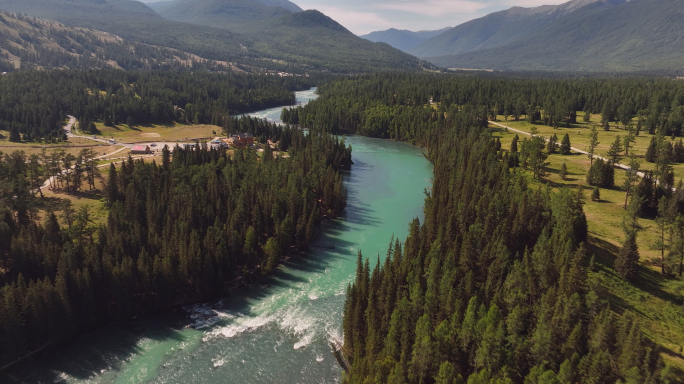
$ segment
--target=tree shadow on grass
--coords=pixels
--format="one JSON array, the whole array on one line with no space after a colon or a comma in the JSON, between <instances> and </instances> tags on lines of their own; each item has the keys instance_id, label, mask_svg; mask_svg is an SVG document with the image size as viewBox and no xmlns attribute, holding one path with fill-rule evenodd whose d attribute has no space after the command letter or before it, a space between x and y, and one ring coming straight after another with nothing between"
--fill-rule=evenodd
<instances>
[{"instance_id":1,"label":"tree shadow on grass","mask_svg":"<svg viewBox=\"0 0 684 384\"><path fill-rule=\"evenodd\" d=\"M609 268L614 269L614 264L619 248L613 244L599 238L590 235L589 238L587 248L588 254L593 255L595 262L602 264Z\"/></svg>"},{"instance_id":2,"label":"tree shadow on grass","mask_svg":"<svg viewBox=\"0 0 684 384\"><path fill-rule=\"evenodd\" d=\"M85 191L72 192L67 195L62 193L57 194L53 196L38 197L36 200L36 208L40 210L56 212L63 211L65 202L69 200L69 197L79 199L92 200L94 205L105 196L101 190L83 190ZM91 206L91 208L96 208L95 206Z\"/></svg>"},{"instance_id":3,"label":"tree shadow on grass","mask_svg":"<svg viewBox=\"0 0 684 384\"><path fill-rule=\"evenodd\" d=\"M543 183L548 185L553 188L559 189L566 188L575 189L582 186L576 183L569 183L571 184L565 183L561 183L546 179L545 179L541 181L543 182ZM568 179L566 179L566 181L571 181Z\"/></svg>"},{"instance_id":4,"label":"tree shadow on grass","mask_svg":"<svg viewBox=\"0 0 684 384\"><path fill-rule=\"evenodd\" d=\"M675 383L684 384L684 371L681 366L671 365L670 383ZM666 347L660 346L659 345L659 349L661 353L674 360L680 360L678 361L684 360L684 355Z\"/></svg>"},{"instance_id":5,"label":"tree shadow on grass","mask_svg":"<svg viewBox=\"0 0 684 384\"><path fill-rule=\"evenodd\" d=\"M640 266L639 271L639 275L637 279L634 283L635 286L651 294L656 297L674 304L680 306L682 305L683 301L681 296L666 291L664 288L669 278L661 273L645 267Z\"/></svg>"},{"instance_id":6,"label":"tree shadow on grass","mask_svg":"<svg viewBox=\"0 0 684 384\"><path fill-rule=\"evenodd\" d=\"M597 199L599 200L594 200L594 202L601 204L609 203L613 203L614 202L602 199Z\"/></svg>"},{"instance_id":7,"label":"tree shadow on grass","mask_svg":"<svg viewBox=\"0 0 684 384\"><path fill-rule=\"evenodd\" d=\"M635 287L660 299L678 305L682 305L683 301L682 297L667 291L665 288L669 278L659 272L640 264L638 267L638 276L632 283ZM591 236L587 247L588 253L594 255L595 262L599 263L610 269L614 272L616 256L619 251L618 247L604 240Z\"/></svg>"}]
</instances>

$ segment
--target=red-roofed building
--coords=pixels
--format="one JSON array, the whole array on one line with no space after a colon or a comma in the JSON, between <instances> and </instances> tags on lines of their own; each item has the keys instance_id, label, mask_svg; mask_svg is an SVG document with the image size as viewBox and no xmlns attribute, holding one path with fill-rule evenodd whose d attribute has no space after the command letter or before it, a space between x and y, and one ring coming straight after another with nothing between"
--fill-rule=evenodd
<instances>
[{"instance_id":1,"label":"red-roofed building","mask_svg":"<svg viewBox=\"0 0 684 384\"><path fill-rule=\"evenodd\" d=\"M151 150L149 146L145 145L134 145L131 150L131 154L150 154L151 152Z\"/></svg>"},{"instance_id":2,"label":"red-roofed building","mask_svg":"<svg viewBox=\"0 0 684 384\"><path fill-rule=\"evenodd\" d=\"M252 145L254 142L254 137L252 134L248 133L241 133L239 134L234 134L230 136L231 141L232 139L232 144L237 147L243 147Z\"/></svg>"}]
</instances>

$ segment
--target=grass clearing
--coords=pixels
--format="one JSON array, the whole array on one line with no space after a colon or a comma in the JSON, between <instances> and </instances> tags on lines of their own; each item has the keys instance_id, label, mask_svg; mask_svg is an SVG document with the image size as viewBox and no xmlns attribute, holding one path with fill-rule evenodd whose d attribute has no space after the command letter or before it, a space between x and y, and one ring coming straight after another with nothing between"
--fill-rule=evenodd
<instances>
[{"instance_id":1,"label":"grass clearing","mask_svg":"<svg viewBox=\"0 0 684 384\"><path fill-rule=\"evenodd\" d=\"M138 142L148 142L160 140L167 140L174 141L189 140L193 138L212 138L222 134L222 128L214 125L184 125L178 124L169 126L163 125L135 126L131 129L126 124L120 124L114 127L108 127L101 123L95 124L100 133L94 137L116 140L129 143Z\"/></svg>"},{"instance_id":2,"label":"grass clearing","mask_svg":"<svg viewBox=\"0 0 684 384\"><path fill-rule=\"evenodd\" d=\"M645 230L639 233L638 244L642 263L639 270L639 278L635 284L631 284L620 277L613 268L615 258L624 239L622 221L626 214L624 207L626 193L618 189L601 189L601 200L591 202L590 195L593 189L585 180L591 161L586 155L575 153L568 156L558 154L550 155L548 159L547 176L542 180L533 180L529 173L530 184L532 188L548 185L556 190L560 188L584 188L586 199L584 210L588 220L589 234L588 252L595 257L595 266L589 277L600 287L597 292L611 303L611 308L618 314L628 311L635 313L640 319L644 332L661 347L664 360L673 366L675 373L672 382L684 383L684 283L681 279L664 276L652 263L660 258L660 251L650 249L659 234L655 220L639 219ZM546 137L557 134L560 140L565 133L569 133L573 147L582 149L588 139L589 128L562 128L555 130L551 127L537 125L538 133ZM606 132L600 129L600 145L598 155L604 156L607 148L617 134L623 134L623 130ZM516 132L493 128L493 135L500 138L503 148L508 149ZM651 136L642 133L635 146L636 154L644 155ZM499 123L528 132L531 127L529 123L500 122ZM615 169L615 185L622 185L626 171ZM676 165L675 170L677 179L684 175L684 165ZM559 171L564 162L568 172L566 179L559 177Z\"/></svg>"},{"instance_id":3,"label":"grass clearing","mask_svg":"<svg viewBox=\"0 0 684 384\"><path fill-rule=\"evenodd\" d=\"M39 215L42 220L47 212L54 212L57 216L61 226L68 225L64 213L65 203L69 202L73 210L77 212L84 206L88 206L93 225L98 226L106 222L108 211L104 204L104 185L102 180L96 180L96 189L90 191L87 187L77 192L66 193L60 190L52 190L48 188L43 188L44 198L37 198ZM106 178L106 174L105 170L101 169L104 178Z\"/></svg>"},{"instance_id":4,"label":"grass clearing","mask_svg":"<svg viewBox=\"0 0 684 384\"><path fill-rule=\"evenodd\" d=\"M584 112L579 111L577 117L578 123L571 124L569 128L563 125L557 129L543 124L531 124L525 120L514 121L510 120L506 121L503 115L497 116L497 123L501 124L526 132L531 132L532 127L536 127L539 135L548 138L556 133L560 144L560 142L565 134L568 133L573 147L582 150L588 151L590 130L593 125L598 129L599 145L596 147L595 154L602 157L607 157L608 150L618 134L622 137L627 135L628 131L620 124L611 123L609 131L605 131L600 124L601 115L591 115L591 120L587 123L583 122ZM636 154L641 162L641 170L653 170L655 165L645 161L645 155L651 139L655 135L651 135L646 131L641 131L632 144L630 152ZM676 180L684 179L684 164L672 164ZM632 118L632 126L636 126L637 118ZM674 142L670 137L666 137L666 142ZM623 158L622 163L624 164L627 160ZM679 137L674 140L679 141Z\"/></svg>"},{"instance_id":5,"label":"grass clearing","mask_svg":"<svg viewBox=\"0 0 684 384\"><path fill-rule=\"evenodd\" d=\"M9 153L20 150L25 152L25 155L40 154L44 148L49 152L58 149L63 149L68 153L77 156L79 152L86 148L91 148L99 155L103 155L115 151L118 147L113 145L109 145L92 141L88 139L76 137L72 137L68 141L60 143L49 144L34 142L12 142L5 139L0 141L0 152ZM3 131L0 131L0 135L2 135Z\"/></svg>"}]
</instances>

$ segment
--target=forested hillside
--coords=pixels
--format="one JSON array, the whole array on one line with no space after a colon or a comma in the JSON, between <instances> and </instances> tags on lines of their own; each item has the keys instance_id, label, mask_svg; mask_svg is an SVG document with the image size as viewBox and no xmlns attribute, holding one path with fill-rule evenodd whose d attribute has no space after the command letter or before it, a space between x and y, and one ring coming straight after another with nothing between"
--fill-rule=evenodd
<instances>
[{"instance_id":1,"label":"forested hillside","mask_svg":"<svg viewBox=\"0 0 684 384\"><path fill-rule=\"evenodd\" d=\"M302 124L335 133L342 132L407 141L422 146L427 146L427 138L439 129L418 129L418 120L439 119L438 111L446 112L452 106L466 105L481 109L484 116L505 115L517 120L524 116L534 116L533 122L542 121L549 125L568 125L575 119L577 110L604 115L607 122L621 122L639 116L639 129L654 134L661 129L665 136L682 136L684 120L684 82L662 78L623 78L549 79L529 77L511 77L481 74L477 76L446 76L399 74L364 75L357 79L332 82L319 87L320 98L307 106L285 110L283 114L285 121ZM437 110L425 108L431 98ZM387 90L391 85L392 93Z\"/></svg>"},{"instance_id":2,"label":"forested hillside","mask_svg":"<svg viewBox=\"0 0 684 384\"><path fill-rule=\"evenodd\" d=\"M440 30L430 31L420 31L416 32L407 30L398 30L393 28L383 31L376 31L365 35L359 36L370 41L387 43L391 46L406 52L429 39L444 32L451 28L445 28Z\"/></svg>"},{"instance_id":3,"label":"forested hillside","mask_svg":"<svg viewBox=\"0 0 684 384\"><path fill-rule=\"evenodd\" d=\"M184 69L224 71L233 69L228 63L212 61L174 49L158 46L153 46L123 39L105 32L80 28L67 27L56 22L13 14L0 11L0 71L7 72L21 70L64 68L77 69L116 68L129 70L140 69L152 70L160 69L186 70Z\"/></svg>"},{"instance_id":4,"label":"forested hillside","mask_svg":"<svg viewBox=\"0 0 684 384\"><path fill-rule=\"evenodd\" d=\"M188 123L225 125L231 115L282 105L294 104L294 91L308 88L314 84L313 78L263 76L232 74L197 73L164 71L126 72L118 70L68 71L55 70L46 72L19 72L0 77L0 129L9 132L10 139L14 140L54 142L63 140L63 122L67 114L75 115L80 121L103 122L107 125L127 124Z\"/></svg>"},{"instance_id":5,"label":"forested hillside","mask_svg":"<svg viewBox=\"0 0 684 384\"><path fill-rule=\"evenodd\" d=\"M273 157L269 147L262 160L251 150L238 150L232 156L225 150L211 150L199 145L194 149L164 149L161 164L130 160L109 166L104 193L109 214L105 225L93 226L87 207L67 214L61 223L52 211L38 216L32 181L46 171L47 164L39 160L28 162L22 152L2 155L0 165L0 299L0 364L50 343L66 340L81 331L110 320L128 318L138 313L215 298L242 278L269 271L279 263L281 257L295 250L308 247L322 219L336 217L346 206L346 192L337 170L350 167L352 150L330 135L309 134L246 118L229 124L233 128L257 131L287 147L289 157ZM73 174L71 184L84 181Z\"/></svg>"},{"instance_id":6,"label":"forested hillside","mask_svg":"<svg viewBox=\"0 0 684 384\"><path fill-rule=\"evenodd\" d=\"M492 13L484 17L466 22L430 39L410 50L408 52L419 57L438 57L502 46L529 36L566 16L587 6L597 9L610 8L616 5L624 4L627 0L571 0L566 3L554 6L548 5L528 8L518 7L513 7L507 10Z\"/></svg>"},{"instance_id":7,"label":"forested hillside","mask_svg":"<svg viewBox=\"0 0 684 384\"><path fill-rule=\"evenodd\" d=\"M348 290L344 319L344 355L351 363L346 382L471 383L593 383L614 382L647 383L668 382L672 372L660 359L664 350L641 332L641 313L626 309L603 287L587 249L589 242L582 189L559 189L555 191L534 181L545 176L546 142L538 136L504 148L486 127L488 119L501 109L517 119L523 115L549 123L570 124L576 111L587 110L605 114L607 121L616 121L619 112L644 116L639 124L644 131L647 119L654 133L682 135L677 117L684 103L682 84L675 81L648 79L522 80L499 78L436 77L401 75L380 75L340 81L321 87L321 98L305 107L282 112L284 120L334 132L348 132L408 141L426 148L435 168L434 186L426 193L424 222L412 221L406 241L391 243L386 257L373 268L359 256L357 277ZM637 216L650 214L639 202L649 204L673 193L667 166L658 174L662 184L636 188L625 222L626 241L614 264L627 283L638 283L636 246Z\"/></svg>"},{"instance_id":8,"label":"forested hillside","mask_svg":"<svg viewBox=\"0 0 684 384\"><path fill-rule=\"evenodd\" d=\"M275 5L267 5L257 0L204 0L200 1L182 0L149 4L158 14L167 19L177 21L182 21L233 30L233 26L241 25L259 20L266 20L291 13L293 8L287 4ZM298 11L302 11L295 4L290 3Z\"/></svg>"},{"instance_id":9,"label":"forested hillside","mask_svg":"<svg viewBox=\"0 0 684 384\"><path fill-rule=\"evenodd\" d=\"M590 5L568 15L527 37L502 46L430 59L434 64L447 67L522 70L586 71L591 72L620 71L684 71L684 27L684 13L679 0L633 0L624 4L607 8Z\"/></svg>"},{"instance_id":10,"label":"forested hillside","mask_svg":"<svg viewBox=\"0 0 684 384\"><path fill-rule=\"evenodd\" d=\"M356 36L334 20L318 11L312 10L285 15L278 18L254 24L243 30L250 36L254 35L267 42L261 50L270 57L280 57L284 60L302 64L311 69L325 70L329 62L335 63L334 69L345 73L374 72L381 68L413 72L424 67L431 68L430 64L420 62L417 58L413 57L387 45L373 43Z\"/></svg>"},{"instance_id":11,"label":"forested hillside","mask_svg":"<svg viewBox=\"0 0 684 384\"><path fill-rule=\"evenodd\" d=\"M108 32L126 40L155 46L171 48L210 60L240 64L258 71L265 69L299 74L321 70L344 73L402 69L415 71L421 69L421 62L412 56L390 47L371 43L355 36L335 22L316 11L310 11L293 14L281 7L273 7L257 3L261 6L285 10L284 16L241 24L242 28L230 23L230 18L212 16L210 22L203 18L188 20L197 24L164 19L144 4L130 0L111 0L94 2L85 0L70 1L66 0L5 0L0 3L0 10L24 14L60 22L70 26L83 27ZM248 15L238 12L236 17L241 20L249 19ZM183 7L182 2L167 5L171 7ZM215 22L221 18L226 22ZM180 9L181 14L189 13ZM211 27L218 25L222 28Z\"/></svg>"}]
</instances>

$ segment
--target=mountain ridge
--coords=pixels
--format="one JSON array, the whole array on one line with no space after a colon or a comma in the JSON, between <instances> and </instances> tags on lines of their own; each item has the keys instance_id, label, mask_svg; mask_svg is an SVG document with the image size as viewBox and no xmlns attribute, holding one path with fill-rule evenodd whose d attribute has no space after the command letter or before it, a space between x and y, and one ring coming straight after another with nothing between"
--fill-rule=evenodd
<instances>
[{"instance_id":1,"label":"mountain ridge","mask_svg":"<svg viewBox=\"0 0 684 384\"><path fill-rule=\"evenodd\" d=\"M302 74L310 70L346 73L404 70L414 71L422 69L423 65L417 58L385 45L372 43L354 35L338 23L317 11L290 12L282 8L283 15L263 20L256 20L243 24L241 28L225 28L229 23L222 23L224 28L193 23L166 20L141 2L126 0L21 0L0 0L0 9L56 21L69 26L103 31L119 36L123 39L149 45L167 47L198 56L208 60L240 64L269 71L277 71ZM263 0L272 2L281 0Z\"/></svg>"},{"instance_id":2,"label":"mountain ridge","mask_svg":"<svg viewBox=\"0 0 684 384\"><path fill-rule=\"evenodd\" d=\"M431 63L446 67L512 70L595 71L599 72L612 71L626 72L635 71L684 71L684 11L679 0L634 0L609 8L605 8L590 4L527 37L511 43L494 48L483 49L454 55L430 58Z\"/></svg>"},{"instance_id":3,"label":"mountain ridge","mask_svg":"<svg viewBox=\"0 0 684 384\"><path fill-rule=\"evenodd\" d=\"M362 35L360 37L373 42L382 42L388 44L393 47L405 52L429 39L442 33L450 29L452 27L448 27L439 30L429 31L419 31L401 30L393 28L381 31L375 31L368 34Z\"/></svg>"},{"instance_id":4,"label":"mountain ridge","mask_svg":"<svg viewBox=\"0 0 684 384\"><path fill-rule=\"evenodd\" d=\"M563 18L588 6L599 6L609 8L629 2L626 0L572 0L565 3L553 6L545 5L533 8L515 7L505 10L489 14L481 18L475 19L457 26L416 46L407 52L421 58L430 58L454 55L466 52L502 46L527 37Z\"/></svg>"},{"instance_id":5,"label":"mountain ridge","mask_svg":"<svg viewBox=\"0 0 684 384\"><path fill-rule=\"evenodd\" d=\"M198 56L167 47L149 45L125 40L118 36L106 32L83 28L69 27L54 21L24 16L0 11L0 71L9 72L20 69L91 69L112 68L128 70L181 69L202 69L244 71L230 63L207 60Z\"/></svg>"},{"instance_id":6,"label":"mountain ridge","mask_svg":"<svg viewBox=\"0 0 684 384\"><path fill-rule=\"evenodd\" d=\"M149 6L163 18L174 21L187 22L195 24L233 30L239 30L239 26L255 21L266 20L293 13L292 9L302 10L298 6L286 0L176 0L159 3L153 3Z\"/></svg>"}]
</instances>

